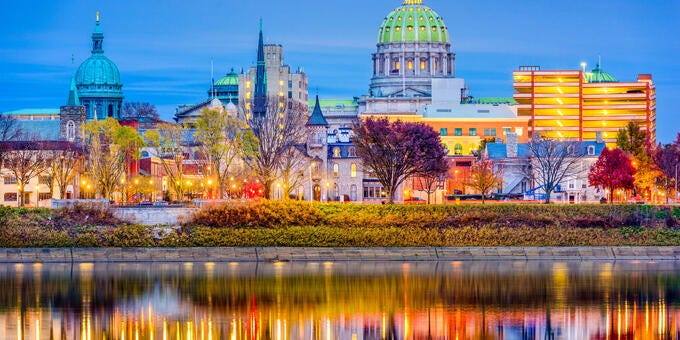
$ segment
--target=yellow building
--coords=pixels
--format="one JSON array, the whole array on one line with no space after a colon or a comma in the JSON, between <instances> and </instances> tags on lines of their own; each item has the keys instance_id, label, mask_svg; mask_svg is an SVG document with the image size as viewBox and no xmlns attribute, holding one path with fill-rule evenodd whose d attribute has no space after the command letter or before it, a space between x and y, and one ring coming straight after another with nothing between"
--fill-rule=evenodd
<instances>
[{"instance_id":1,"label":"yellow building","mask_svg":"<svg viewBox=\"0 0 680 340\"><path fill-rule=\"evenodd\" d=\"M534 66L524 66L513 73L518 116L529 117L529 134L536 132L543 136L584 141L596 140L596 132L601 132L606 143L615 143L617 132L631 121L638 122L650 137L654 144L656 133L656 101L655 86L652 81L652 75L640 74L636 82L619 82L611 75L600 69L599 65L590 72L585 72L585 63L584 70L543 70Z\"/></svg>"}]
</instances>

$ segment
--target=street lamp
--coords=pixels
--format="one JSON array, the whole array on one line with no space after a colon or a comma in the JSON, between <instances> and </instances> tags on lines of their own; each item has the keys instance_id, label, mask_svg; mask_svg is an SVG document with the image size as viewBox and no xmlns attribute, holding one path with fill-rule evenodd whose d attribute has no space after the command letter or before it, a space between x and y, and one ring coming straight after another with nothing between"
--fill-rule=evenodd
<instances>
[{"instance_id":1,"label":"street lamp","mask_svg":"<svg viewBox=\"0 0 680 340\"><path fill-rule=\"evenodd\" d=\"M39 184L36 184L35 188L36 194L36 208L39 208L39 202L40 198L39 193Z\"/></svg>"}]
</instances>

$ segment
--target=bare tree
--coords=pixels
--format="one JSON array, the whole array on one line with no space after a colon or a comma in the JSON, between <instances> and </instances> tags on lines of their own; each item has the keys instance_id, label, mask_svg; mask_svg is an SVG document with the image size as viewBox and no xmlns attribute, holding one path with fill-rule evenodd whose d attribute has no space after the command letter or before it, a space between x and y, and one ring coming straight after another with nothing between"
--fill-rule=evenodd
<instances>
[{"instance_id":1,"label":"bare tree","mask_svg":"<svg viewBox=\"0 0 680 340\"><path fill-rule=\"evenodd\" d=\"M146 122L151 123L159 121L159 115L155 106L147 102L125 102L122 108L122 118L136 120L140 122Z\"/></svg>"},{"instance_id":2,"label":"bare tree","mask_svg":"<svg viewBox=\"0 0 680 340\"><path fill-rule=\"evenodd\" d=\"M186 143L186 138L189 127L181 124L165 123L159 125L157 130L148 130L144 135L146 143L151 155L159 159L165 174L168 178L170 187L175 192L177 201L181 201L185 199L186 188L190 185L185 180L184 167Z\"/></svg>"},{"instance_id":3,"label":"bare tree","mask_svg":"<svg viewBox=\"0 0 680 340\"><path fill-rule=\"evenodd\" d=\"M64 199L68 185L74 183L74 180L81 169L84 159L82 148L70 142L60 142L60 145L52 150L48 151L48 162L49 166L47 170L50 176L50 193L53 194L54 184L59 190L59 195L60 199Z\"/></svg>"},{"instance_id":4,"label":"bare tree","mask_svg":"<svg viewBox=\"0 0 680 340\"><path fill-rule=\"evenodd\" d=\"M422 173L417 176L421 188L427 193L427 204L431 204L431 196L446 179L450 166L448 162L445 158L435 158L425 162Z\"/></svg>"},{"instance_id":5,"label":"bare tree","mask_svg":"<svg viewBox=\"0 0 680 340\"><path fill-rule=\"evenodd\" d=\"M143 142L135 130L126 126L122 126L112 117L102 121L91 121L85 124L85 138L88 156L86 169L93 182L96 195L112 201L115 192L122 187L122 180L126 178L128 163L138 151Z\"/></svg>"},{"instance_id":6,"label":"bare tree","mask_svg":"<svg viewBox=\"0 0 680 340\"><path fill-rule=\"evenodd\" d=\"M36 141L12 141L10 142L0 142L0 148L3 152L4 163L3 166L8 171L16 178L19 197L18 198L18 205L22 207L25 205L25 192L30 180L42 174L48 166L47 159L47 152L44 150L45 146L42 142Z\"/></svg>"},{"instance_id":7,"label":"bare tree","mask_svg":"<svg viewBox=\"0 0 680 340\"><path fill-rule=\"evenodd\" d=\"M204 176L208 178L212 177L216 180L219 196L221 199L228 186L228 179L237 175L242 171L243 160L255 146L254 136L245 123L227 114L223 110L209 109L204 109L194 124L194 136L198 145L196 149L199 154L198 161L203 169Z\"/></svg>"},{"instance_id":8,"label":"bare tree","mask_svg":"<svg viewBox=\"0 0 680 340\"><path fill-rule=\"evenodd\" d=\"M283 160L280 169L280 177L283 183L283 198L289 199L294 189L299 187L302 182L304 175L302 172L306 162L308 161L307 157L295 146L293 146L284 151Z\"/></svg>"},{"instance_id":9,"label":"bare tree","mask_svg":"<svg viewBox=\"0 0 680 340\"><path fill-rule=\"evenodd\" d=\"M503 179L503 175L501 171L495 169L494 165L490 160L482 158L482 159L476 161L471 168L470 172L470 176L465 185L481 193L482 197L482 204L485 203L486 196L490 195L494 189L499 189L502 185Z\"/></svg>"},{"instance_id":10,"label":"bare tree","mask_svg":"<svg viewBox=\"0 0 680 340\"><path fill-rule=\"evenodd\" d=\"M535 137L529 144L529 148L532 165L532 171L533 177L537 185L545 191L546 196L545 203L550 203L550 197L552 193L562 181L576 177L584 171L579 164L582 159L584 154L580 148L580 143L571 141L561 141L549 138Z\"/></svg>"},{"instance_id":11,"label":"bare tree","mask_svg":"<svg viewBox=\"0 0 680 340\"><path fill-rule=\"evenodd\" d=\"M21 129L18 126L17 121L13 117L1 114L0 115L0 142L11 141L16 140L22 133ZM2 151L0 151L0 165L2 165L3 155Z\"/></svg>"},{"instance_id":12,"label":"bare tree","mask_svg":"<svg viewBox=\"0 0 680 340\"><path fill-rule=\"evenodd\" d=\"M265 197L271 198L273 184L276 180L286 156L286 151L303 141L305 136L305 124L307 117L307 106L299 102L279 96L270 96L267 101L267 107L266 114L262 117L256 117L250 113L248 106L242 108L249 126L257 142L256 152L253 152L251 156L246 158L247 162L263 185Z\"/></svg>"}]
</instances>

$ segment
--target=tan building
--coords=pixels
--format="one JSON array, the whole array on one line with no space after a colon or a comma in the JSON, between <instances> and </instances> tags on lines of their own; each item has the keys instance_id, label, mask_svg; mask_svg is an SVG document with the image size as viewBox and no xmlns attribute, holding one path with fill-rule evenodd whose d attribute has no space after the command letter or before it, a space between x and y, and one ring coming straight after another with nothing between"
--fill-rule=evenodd
<instances>
[{"instance_id":1,"label":"tan building","mask_svg":"<svg viewBox=\"0 0 680 340\"><path fill-rule=\"evenodd\" d=\"M599 65L589 73L584 70L541 70L540 67L528 66L521 67L513 73L518 116L529 118L529 133L538 132L543 136L583 141L596 141L596 132L601 131L606 144L615 143L617 132L632 121L640 123L641 128L646 129L653 145L656 134L656 90L650 74L639 74L636 81L621 82L602 70Z\"/></svg>"}]
</instances>

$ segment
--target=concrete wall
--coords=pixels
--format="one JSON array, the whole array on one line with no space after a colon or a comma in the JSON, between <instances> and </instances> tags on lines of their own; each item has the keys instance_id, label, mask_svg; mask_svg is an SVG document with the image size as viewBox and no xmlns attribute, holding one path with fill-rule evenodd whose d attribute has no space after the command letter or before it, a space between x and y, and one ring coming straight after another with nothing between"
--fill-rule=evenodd
<instances>
[{"instance_id":1,"label":"concrete wall","mask_svg":"<svg viewBox=\"0 0 680 340\"><path fill-rule=\"evenodd\" d=\"M118 218L128 222L150 226L161 225L179 225L183 218L186 218L199 209L194 208L174 207L122 207L120 208L114 208L113 211L114 215Z\"/></svg>"}]
</instances>

